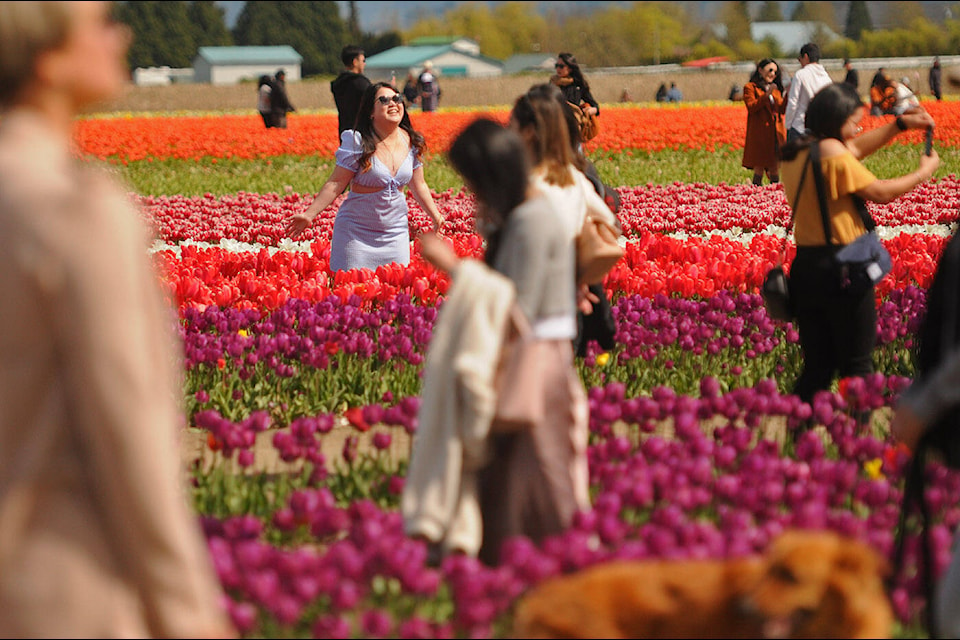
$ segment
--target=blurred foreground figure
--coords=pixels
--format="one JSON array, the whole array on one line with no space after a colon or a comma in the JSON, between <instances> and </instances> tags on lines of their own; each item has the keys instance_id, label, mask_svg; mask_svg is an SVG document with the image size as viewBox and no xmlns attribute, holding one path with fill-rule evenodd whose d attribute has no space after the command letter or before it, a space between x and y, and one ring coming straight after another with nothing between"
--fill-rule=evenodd
<instances>
[{"instance_id":1,"label":"blurred foreground figure","mask_svg":"<svg viewBox=\"0 0 960 640\"><path fill-rule=\"evenodd\" d=\"M111 20L112 4L104 2L1 2L0 7L0 293L0 618L0 637L234 637L222 607L224 602L200 528L183 489L177 434L183 423L178 382L181 359L175 347L175 317L166 309L147 252L147 236L124 192L71 152L73 121L83 109L118 96L128 75L124 60L130 41L128 30Z\"/></svg>"}]
</instances>

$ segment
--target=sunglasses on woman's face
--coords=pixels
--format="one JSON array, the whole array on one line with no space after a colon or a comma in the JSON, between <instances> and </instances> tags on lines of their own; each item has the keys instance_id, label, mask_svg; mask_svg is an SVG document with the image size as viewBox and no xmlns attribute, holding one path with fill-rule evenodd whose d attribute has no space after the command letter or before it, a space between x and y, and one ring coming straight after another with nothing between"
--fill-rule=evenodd
<instances>
[{"instance_id":1,"label":"sunglasses on woman's face","mask_svg":"<svg viewBox=\"0 0 960 640\"><path fill-rule=\"evenodd\" d=\"M567 65L560 63L556 63L555 66L556 69L559 69L566 68Z\"/></svg>"},{"instance_id":2,"label":"sunglasses on woman's face","mask_svg":"<svg viewBox=\"0 0 960 640\"><path fill-rule=\"evenodd\" d=\"M376 98L379 103L384 106L388 105L391 101L396 104L403 104L403 97L399 94L395 94L391 97L383 96L379 96Z\"/></svg>"}]
</instances>

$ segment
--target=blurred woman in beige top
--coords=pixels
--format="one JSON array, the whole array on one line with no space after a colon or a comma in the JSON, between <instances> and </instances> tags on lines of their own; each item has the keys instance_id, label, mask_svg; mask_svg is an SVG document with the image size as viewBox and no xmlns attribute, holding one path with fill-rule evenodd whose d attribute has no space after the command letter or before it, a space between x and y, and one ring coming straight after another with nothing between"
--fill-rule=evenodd
<instances>
[{"instance_id":1,"label":"blurred woman in beige top","mask_svg":"<svg viewBox=\"0 0 960 640\"><path fill-rule=\"evenodd\" d=\"M137 212L119 188L70 152L75 115L101 101L118 97L127 78L125 58L130 39L127 30L112 21L110 2L1 2L0 7L0 354L0 637L227 637L236 635L223 610L223 597L200 527L182 486L177 434L183 423L178 375L181 365L175 338L175 318L165 306L147 252L147 238Z\"/></svg>"}]
</instances>

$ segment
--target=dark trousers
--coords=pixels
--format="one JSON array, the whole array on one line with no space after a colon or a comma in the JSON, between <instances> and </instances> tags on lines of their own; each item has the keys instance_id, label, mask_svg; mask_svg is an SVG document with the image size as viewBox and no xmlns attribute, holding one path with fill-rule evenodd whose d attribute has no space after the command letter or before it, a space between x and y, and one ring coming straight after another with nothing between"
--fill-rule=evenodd
<instances>
[{"instance_id":1,"label":"dark trousers","mask_svg":"<svg viewBox=\"0 0 960 640\"><path fill-rule=\"evenodd\" d=\"M852 292L841 287L839 272L833 256L840 247L799 247L790 271L789 282L803 358L803 368L793 390L804 402L811 402L817 391L829 389L835 376L846 377L867 375L873 372L872 354L876 340L877 315L874 290L872 286L863 291Z\"/></svg>"}]
</instances>

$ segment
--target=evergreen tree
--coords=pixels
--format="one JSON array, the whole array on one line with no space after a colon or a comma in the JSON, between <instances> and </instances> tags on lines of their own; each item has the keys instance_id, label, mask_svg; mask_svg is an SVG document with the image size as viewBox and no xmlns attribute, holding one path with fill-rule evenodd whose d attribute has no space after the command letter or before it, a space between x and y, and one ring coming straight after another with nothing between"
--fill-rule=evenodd
<instances>
[{"instance_id":1,"label":"evergreen tree","mask_svg":"<svg viewBox=\"0 0 960 640\"><path fill-rule=\"evenodd\" d=\"M779 1L770 1L768 0L763 3L758 14L757 21L759 22L782 21L784 20L781 4Z\"/></svg>"},{"instance_id":2,"label":"evergreen tree","mask_svg":"<svg viewBox=\"0 0 960 640\"><path fill-rule=\"evenodd\" d=\"M851 1L849 6L844 33L845 37L855 41L859 41L864 30L868 31L873 29L868 7L866 1Z\"/></svg>"},{"instance_id":3,"label":"evergreen tree","mask_svg":"<svg viewBox=\"0 0 960 640\"><path fill-rule=\"evenodd\" d=\"M740 42L752 40L750 27L751 23L749 11L748 2L742 1L729 1L723 3L720 12L720 20L726 27L727 31L725 41L729 46L736 48Z\"/></svg>"},{"instance_id":4,"label":"evergreen tree","mask_svg":"<svg viewBox=\"0 0 960 640\"><path fill-rule=\"evenodd\" d=\"M116 10L117 19L130 27L133 34L133 40L128 55L128 62L131 69L142 67L169 66L175 68L191 67L196 51L195 31L188 16L187 2L165 0L167 1L136 1L119 3Z\"/></svg>"},{"instance_id":5,"label":"evergreen tree","mask_svg":"<svg viewBox=\"0 0 960 640\"><path fill-rule=\"evenodd\" d=\"M234 43L232 35L226 26L225 17L225 11L212 0L197 0L190 3L188 10L188 17L194 29L194 38L197 49L201 46L230 46Z\"/></svg>"},{"instance_id":6,"label":"evergreen tree","mask_svg":"<svg viewBox=\"0 0 960 640\"><path fill-rule=\"evenodd\" d=\"M359 20L357 4L355 1L351 0L348 4L349 9L348 16L348 22L347 27L352 41L358 41L361 35L361 30L359 24Z\"/></svg>"},{"instance_id":7,"label":"evergreen tree","mask_svg":"<svg viewBox=\"0 0 960 640\"><path fill-rule=\"evenodd\" d=\"M833 4L829 2L802 1L798 2L791 16L791 21L796 21L803 22L807 21L814 22L821 22L832 30L837 31L837 28Z\"/></svg>"},{"instance_id":8,"label":"evergreen tree","mask_svg":"<svg viewBox=\"0 0 960 640\"><path fill-rule=\"evenodd\" d=\"M340 15L337 1L263 1L246 1L233 32L237 45L257 46L290 45L303 57L302 70L304 76L319 74L335 74L342 66L339 56L342 47L351 40L346 24Z\"/></svg>"},{"instance_id":9,"label":"evergreen tree","mask_svg":"<svg viewBox=\"0 0 960 640\"><path fill-rule=\"evenodd\" d=\"M402 45L403 43L401 35L396 31L389 31L381 33L364 33L359 41L361 46L364 50L366 56L372 56L376 54Z\"/></svg>"}]
</instances>

